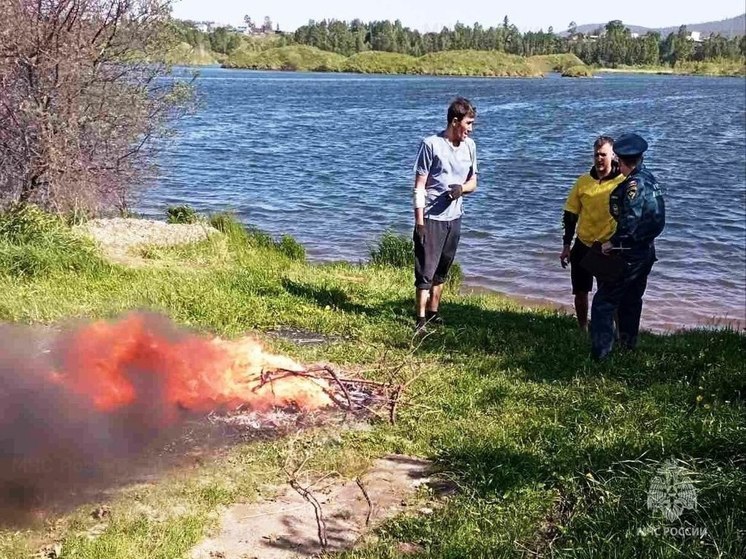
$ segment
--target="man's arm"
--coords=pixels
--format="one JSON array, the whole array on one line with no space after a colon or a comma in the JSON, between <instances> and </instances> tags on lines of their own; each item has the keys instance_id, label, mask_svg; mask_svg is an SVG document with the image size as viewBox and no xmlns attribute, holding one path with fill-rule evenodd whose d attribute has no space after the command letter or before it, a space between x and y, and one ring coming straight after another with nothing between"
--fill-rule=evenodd
<instances>
[{"instance_id":1,"label":"man's arm","mask_svg":"<svg viewBox=\"0 0 746 559\"><path fill-rule=\"evenodd\" d=\"M621 202L623 206L620 217L619 217L616 230L609 241L612 246L617 247L622 246L635 240L637 229L641 221L644 203L644 199L641 190L645 186L635 179L631 179L627 184L621 194L622 198Z\"/></svg>"},{"instance_id":2,"label":"man's arm","mask_svg":"<svg viewBox=\"0 0 746 559\"><path fill-rule=\"evenodd\" d=\"M573 186L569 193L565 203L563 215L563 248L560 256L560 260L563 267L567 266L569 260L571 243L575 234L581 208L579 193L579 189L580 179L578 179Z\"/></svg>"},{"instance_id":3,"label":"man's arm","mask_svg":"<svg viewBox=\"0 0 746 559\"><path fill-rule=\"evenodd\" d=\"M568 247L570 246L575 233L579 217L578 214L567 210L565 210L563 214L563 227L564 231L563 238L563 245Z\"/></svg>"},{"instance_id":4,"label":"man's arm","mask_svg":"<svg viewBox=\"0 0 746 559\"><path fill-rule=\"evenodd\" d=\"M477 188L478 163L477 159L476 150L476 146L472 141L471 145L471 149L470 153L472 161L472 166L466 182L463 184L462 190L464 194L474 192Z\"/></svg>"},{"instance_id":5,"label":"man's arm","mask_svg":"<svg viewBox=\"0 0 746 559\"><path fill-rule=\"evenodd\" d=\"M465 194L473 192L477 189L477 173L472 173L470 178L463 184L462 189L462 193Z\"/></svg>"},{"instance_id":6,"label":"man's arm","mask_svg":"<svg viewBox=\"0 0 746 559\"><path fill-rule=\"evenodd\" d=\"M472 161L472 165L466 180L463 184L457 184L449 185L450 189L450 196L453 201L463 195L474 192L477 188L478 163L476 157L476 148L469 147Z\"/></svg>"},{"instance_id":7,"label":"man's arm","mask_svg":"<svg viewBox=\"0 0 746 559\"><path fill-rule=\"evenodd\" d=\"M424 198L427 179L427 175L417 174L415 178L414 189L414 194L416 198L419 192L419 196ZM415 221L415 225L424 225L424 207L415 207L414 212Z\"/></svg>"}]
</instances>

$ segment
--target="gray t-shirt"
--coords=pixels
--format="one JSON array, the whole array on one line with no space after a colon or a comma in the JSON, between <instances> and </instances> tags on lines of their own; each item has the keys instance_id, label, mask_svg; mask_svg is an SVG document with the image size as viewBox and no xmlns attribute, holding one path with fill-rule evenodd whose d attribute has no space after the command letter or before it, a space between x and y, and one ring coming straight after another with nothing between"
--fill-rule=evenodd
<instances>
[{"instance_id":1,"label":"gray t-shirt","mask_svg":"<svg viewBox=\"0 0 746 559\"><path fill-rule=\"evenodd\" d=\"M414 168L416 175L427 175L426 190L426 204L424 212L425 218L441 221L450 221L460 218L463 213L463 197L451 201L449 194L449 184L464 184L472 175L478 173L475 141L468 137L456 147L447 139L445 131L443 132L426 137L421 143Z\"/></svg>"}]
</instances>

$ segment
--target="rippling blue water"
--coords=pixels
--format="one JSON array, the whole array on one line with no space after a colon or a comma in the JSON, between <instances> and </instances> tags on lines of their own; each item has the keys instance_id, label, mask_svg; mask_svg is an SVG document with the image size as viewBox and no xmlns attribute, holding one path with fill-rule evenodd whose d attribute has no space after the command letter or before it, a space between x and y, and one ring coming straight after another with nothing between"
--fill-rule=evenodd
<instances>
[{"instance_id":1,"label":"rippling blue water","mask_svg":"<svg viewBox=\"0 0 746 559\"><path fill-rule=\"evenodd\" d=\"M743 79L610 74L592 80L451 78L257 72L211 68L202 70L196 85L203 105L179 125L181 135L165 149L161 184L144 197L140 210L149 215L162 215L166 206L187 203L201 211L233 210L245 221L276 235L290 233L303 243L314 260L366 260L368 248L387 227L409 234L412 224L411 197L413 162L420 138L443 127L448 102L456 95L468 96L478 107L475 135L480 163L479 190L465 200L464 234L457 258L462 263L469 285L534 299L571 305L569 272L559 267L562 205L573 180L592 165L592 142L597 135L637 131L650 141L647 163L667 192L668 224L657 245L659 260L651 274L642 326L660 329L711 323L722 318L746 320L746 87Z\"/></svg>"}]
</instances>

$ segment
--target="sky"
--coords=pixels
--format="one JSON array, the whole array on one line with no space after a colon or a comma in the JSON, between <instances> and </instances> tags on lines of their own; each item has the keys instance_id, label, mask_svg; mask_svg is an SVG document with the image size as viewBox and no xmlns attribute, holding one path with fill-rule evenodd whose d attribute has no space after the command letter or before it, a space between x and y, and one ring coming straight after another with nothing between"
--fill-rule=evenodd
<instances>
[{"instance_id":1,"label":"sky","mask_svg":"<svg viewBox=\"0 0 746 559\"><path fill-rule=\"evenodd\" d=\"M245 14L260 24L266 15L284 31L292 31L310 20L335 19L348 21L357 18L365 22L373 20L401 20L403 25L423 32L438 31L444 26L451 27L458 21L469 25L478 22L486 28L501 23L505 15L523 32L545 30L552 26L555 32L564 31L572 20L579 24L604 23L617 18L629 25L657 28L725 19L740 15L745 11L743 0L678 0L628 0L621 2L594 0L531 1L527 0L473 0L469 3L452 0L316 0L174 0L173 16L177 18L241 25Z\"/></svg>"}]
</instances>

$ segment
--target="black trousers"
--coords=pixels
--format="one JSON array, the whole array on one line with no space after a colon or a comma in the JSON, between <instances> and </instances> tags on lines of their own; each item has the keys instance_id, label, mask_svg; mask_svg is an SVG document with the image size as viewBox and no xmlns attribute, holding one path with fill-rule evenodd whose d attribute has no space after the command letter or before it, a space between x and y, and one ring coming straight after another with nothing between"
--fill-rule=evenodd
<instances>
[{"instance_id":1,"label":"black trousers","mask_svg":"<svg viewBox=\"0 0 746 559\"><path fill-rule=\"evenodd\" d=\"M451 221L439 221L425 218L425 243L421 243L415 229L413 236L415 259L415 285L416 289L428 290L432 287L445 283L449 271L455 257L460 238L461 218Z\"/></svg>"},{"instance_id":2,"label":"black trousers","mask_svg":"<svg viewBox=\"0 0 746 559\"><path fill-rule=\"evenodd\" d=\"M618 314L620 344L627 349L634 349L637 343L643 302L642 298L647 286L647 279L655 260L655 253L653 248L627 260L625 273L620 280L613 282L599 281L597 291L593 299L591 311L591 332L592 354L594 358L601 359L610 353L614 343L614 313Z\"/></svg>"}]
</instances>

